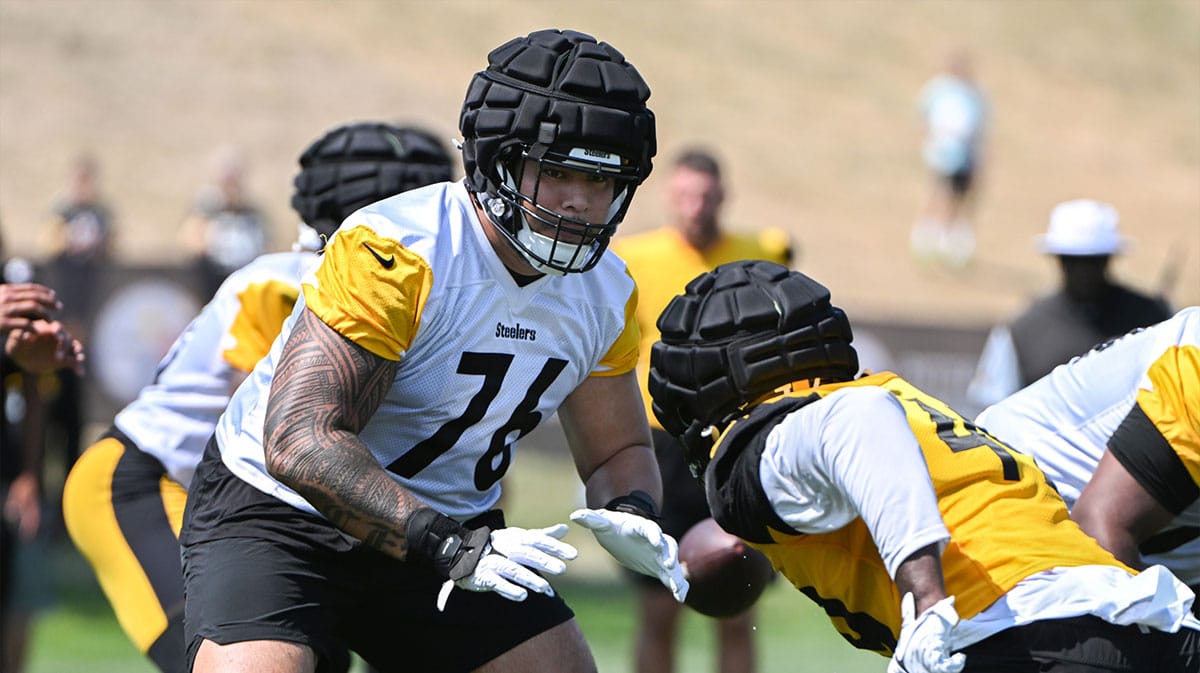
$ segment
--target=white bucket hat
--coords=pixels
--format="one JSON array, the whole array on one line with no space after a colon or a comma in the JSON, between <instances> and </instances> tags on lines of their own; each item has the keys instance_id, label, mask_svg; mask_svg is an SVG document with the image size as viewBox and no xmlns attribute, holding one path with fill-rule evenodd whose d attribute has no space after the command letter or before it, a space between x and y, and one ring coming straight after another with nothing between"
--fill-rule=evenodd
<instances>
[{"instance_id":1,"label":"white bucket hat","mask_svg":"<svg viewBox=\"0 0 1200 673\"><path fill-rule=\"evenodd\" d=\"M1052 211L1047 232L1037 237L1039 249L1044 253L1062 256L1091 256L1116 254L1124 250L1130 243L1129 239L1120 235L1118 228L1119 217L1115 208L1109 204L1087 199L1077 199L1058 204Z\"/></svg>"}]
</instances>

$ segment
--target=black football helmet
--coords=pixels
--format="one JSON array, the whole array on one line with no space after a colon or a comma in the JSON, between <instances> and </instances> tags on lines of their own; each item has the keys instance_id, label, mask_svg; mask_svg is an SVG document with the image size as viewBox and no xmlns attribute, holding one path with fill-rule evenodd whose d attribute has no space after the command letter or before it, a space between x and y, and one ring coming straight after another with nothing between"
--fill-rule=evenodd
<instances>
[{"instance_id":1,"label":"black football helmet","mask_svg":"<svg viewBox=\"0 0 1200 673\"><path fill-rule=\"evenodd\" d=\"M539 272L557 274L587 271L598 262L627 209L636 187L650 174L656 147L654 114L645 106L651 91L635 68L614 47L576 31L542 30L511 40L489 53L489 67L473 76L459 117L467 188L476 194L492 222L518 252ZM614 192L605 222L595 223L565 216L538 203L537 188L527 195L520 190L525 165L537 166L539 178L544 164L613 178ZM548 227L553 236L534 231L527 222L531 218Z\"/></svg>"},{"instance_id":2,"label":"black football helmet","mask_svg":"<svg viewBox=\"0 0 1200 673\"><path fill-rule=\"evenodd\" d=\"M356 210L371 203L414 188L455 179L451 156L444 143L423 129L376 122L359 122L336 127L312 143L299 157L300 171L294 178L295 190L290 203L302 220L301 247L320 249L346 218ZM319 239L306 245L304 224L311 228ZM314 238L311 231L306 237Z\"/></svg>"},{"instance_id":3,"label":"black football helmet","mask_svg":"<svg viewBox=\"0 0 1200 673\"><path fill-rule=\"evenodd\" d=\"M712 444L704 432L711 426L723 426L746 405L791 382L819 378L835 381L852 380L858 371L858 357L852 343L852 328L843 310L831 305L829 289L807 276L775 263L763 261L741 261L725 264L692 280L668 305L657 321L662 339L653 345L650 360L649 385L653 411L665 430L682 439L692 471L699 476L707 464Z\"/></svg>"}]
</instances>

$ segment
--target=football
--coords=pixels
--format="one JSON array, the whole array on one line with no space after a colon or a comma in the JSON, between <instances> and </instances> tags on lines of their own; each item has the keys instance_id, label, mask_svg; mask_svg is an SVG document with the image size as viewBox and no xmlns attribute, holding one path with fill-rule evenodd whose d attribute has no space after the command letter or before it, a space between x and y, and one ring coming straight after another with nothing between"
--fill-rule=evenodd
<instances>
[{"instance_id":1,"label":"football","mask_svg":"<svg viewBox=\"0 0 1200 673\"><path fill-rule=\"evenodd\" d=\"M708 518L691 527L679 541L679 558L690 586L685 603L697 612L711 617L722 618L736 616L753 605L773 578L774 572L769 560L764 555L721 528L714 519Z\"/></svg>"}]
</instances>

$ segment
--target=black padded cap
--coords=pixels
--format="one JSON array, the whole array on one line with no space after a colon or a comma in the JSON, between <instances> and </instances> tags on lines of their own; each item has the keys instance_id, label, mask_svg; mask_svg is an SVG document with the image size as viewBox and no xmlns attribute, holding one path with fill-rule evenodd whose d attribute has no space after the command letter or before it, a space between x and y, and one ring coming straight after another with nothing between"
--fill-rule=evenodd
<instances>
[{"instance_id":1,"label":"black padded cap","mask_svg":"<svg viewBox=\"0 0 1200 673\"><path fill-rule=\"evenodd\" d=\"M649 384L654 412L665 429L677 436L711 425L719 425L744 405L781 386L803 379L851 380L858 371L858 359L851 344L852 330L843 310L831 305L829 290L811 278L775 263L757 260L728 263L697 277L667 306L658 321L662 339L652 347Z\"/></svg>"},{"instance_id":2,"label":"black padded cap","mask_svg":"<svg viewBox=\"0 0 1200 673\"><path fill-rule=\"evenodd\" d=\"M451 156L443 143L427 131L418 128L397 126L376 122L361 122L335 127L310 145L299 158L301 170L294 179L295 192L290 203L304 222L325 236L330 236L352 212L371 203L411 189L453 179L454 173Z\"/></svg>"},{"instance_id":3,"label":"black padded cap","mask_svg":"<svg viewBox=\"0 0 1200 673\"><path fill-rule=\"evenodd\" d=\"M539 146L564 153L573 148L600 150L621 156L620 174L638 184L649 175L656 146L654 114L645 106L651 91L636 69L612 46L584 33L567 30L540 30L504 43L489 54L489 68L476 74L469 85L460 118L467 185L472 191L496 194L501 180L495 165L509 157L511 151Z\"/></svg>"}]
</instances>

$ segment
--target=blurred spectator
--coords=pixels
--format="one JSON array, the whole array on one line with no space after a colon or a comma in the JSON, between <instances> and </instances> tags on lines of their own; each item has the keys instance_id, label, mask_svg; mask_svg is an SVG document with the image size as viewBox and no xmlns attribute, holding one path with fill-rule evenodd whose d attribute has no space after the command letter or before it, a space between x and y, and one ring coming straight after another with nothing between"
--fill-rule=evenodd
<instances>
[{"instance_id":1,"label":"blurred spectator","mask_svg":"<svg viewBox=\"0 0 1200 673\"><path fill-rule=\"evenodd\" d=\"M102 191L100 164L94 155L84 151L72 161L64 188L52 207L52 219L43 231L44 248L48 251L44 282L54 289L63 306L59 317L67 330L85 343L89 341L92 321L101 299L115 241L114 216ZM73 369L60 369L49 379L43 381L43 400L47 414L45 432L48 453L61 456L69 468L81 451L83 426L87 417L85 383Z\"/></svg>"},{"instance_id":2,"label":"blurred spectator","mask_svg":"<svg viewBox=\"0 0 1200 673\"><path fill-rule=\"evenodd\" d=\"M973 259L976 238L972 218L983 162L983 144L988 113L987 101L974 79L971 58L964 50L951 54L945 71L925 84L920 93L920 109L926 133L922 151L923 158L932 173L933 182L925 205L911 231L910 243L914 254L920 259L940 258L946 265L963 267Z\"/></svg>"},{"instance_id":3,"label":"blurred spectator","mask_svg":"<svg viewBox=\"0 0 1200 673\"><path fill-rule=\"evenodd\" d=\"M192 258L198 290L204 301L208 300L228 275L266 251L268 242L266 221L261 211L247 195L245 185L246 163L239 147L223 146L213 154L212 182L203 186L196 196L191 212L181 227L181 240Z\"/></svg>"},{"instance_id":4,"label":"blurred spectator","mask_svg":"<svg viewBox=\"0 0 1200 673\"><path fill-rule=\"evenodd\" d=\"M1047 374L1056 366L1088 351L1095 345L1138 327L1143 327L1171 318L1171 311L1165 300L1147 296L1111 280L1108 271L1111 258L1125 249L1129 241L1118 230L1118 213L1112 205L1091 200L1079 199L1058 204L1052 211L1048 231L1039 237L1040 252L1057 257L1061 271L1061 286L1054 292L1036 300L1009 323L995 327L989 335L968 390L968 398L982 406L989 406Z\"/></svg>"},{"instance_id":5,"label":"blurred spectator","mask_svg":"<svg viewBox=\"0 0 1200 673\"><path fill-rule=\"evenodd\" d=\"M89 301L96 291L95 279L109 261L114 239L113 214L101 193L99 178L99 165L94 156L86 153L77 157L72 164L66 186L53 207L53 219L44 234L49 252L49 263L59 283L55 289L64 299L69 311L83 309L71 306L76 297Z\"/></svg>"},{"instance_id":6,"label":"blurred spectator","mask_svg":"<svg viewBox=\"0 0 1200 673\"><path fill-rule=\"evenodd\" d=\"M695 147L682 152L673 163L666 190L668 225L647 232L615 240L612 245L638 283L637 320L642 337L638 376L651 425L663 483L663 504L660 521L663 531L679 540L691 526L710 516L703 491L689 471L677 440L661 428L651 410L646 376L652 344L660 338L655 321L669 302L692 278L725 262L761 258L790 265L792 254L790 234L778 229L767 229L755 234L737 234L725 231L719 216L725 195L719 163L710 152ZM635 672L640 673L669 673L674 670L678 624L682 607L657 580L628 573L638 590L639 620ZM752 609L740 615L716 621L721 673L747 673L755 669Z\"/></svg>"},{"instance_id":7,"label":"blurred spectator","mask_svg":"<svg viewBox=\"0 0 1200 673\"><path fill-rule=\"evenodd\" d=\"M82 366L82 347L51 316L62 307L53 290L30 282L33 267L19 259L5 262L0 283L0 357L0 501L3 510L0 519L0 672L17 673L23 669L26 649L34 615L48 605L52 596L38 533L43 530L42 472L44 451L43 433L45 412L40 396L37 375L59 366L74 367Z\"/></svg>"}]
</instances>

